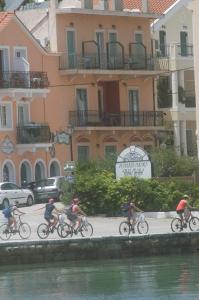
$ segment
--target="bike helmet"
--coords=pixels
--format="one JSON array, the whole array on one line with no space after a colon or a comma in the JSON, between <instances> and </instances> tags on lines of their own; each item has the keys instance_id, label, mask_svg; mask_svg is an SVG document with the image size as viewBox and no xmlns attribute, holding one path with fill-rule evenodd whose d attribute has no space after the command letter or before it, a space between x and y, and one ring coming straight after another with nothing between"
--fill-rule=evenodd
<instances>
[{"instance_id":1,"label":"bike helmet","mask_svg":"<svg viewBox=\"0 0 199 300\"><path fill-rule=\"evenodd\" d=\"M16 200L14 203L14 205L18 207L19 205L19 201Z\"/></svg>"},{"instance_id":2,"label":"bike helmet","mask_svg":"<svg viewBox=\"0 0 199 300\"><path fill-rule=\"evenodd\" d=\"M189 199L189 196L186 194L184 194L183 197L185 199Z\"/></svg>"},{"instance_id":3,"label":"bike helmet","mask_svg":"<svg viewBox=\"0 0 199 300\"><path fill-rule=\"evenodd\" d=\"M49 204L53 204L54 203L54 199L52 198L51 197L48 201Z\"/></svg>"}]
</instances>

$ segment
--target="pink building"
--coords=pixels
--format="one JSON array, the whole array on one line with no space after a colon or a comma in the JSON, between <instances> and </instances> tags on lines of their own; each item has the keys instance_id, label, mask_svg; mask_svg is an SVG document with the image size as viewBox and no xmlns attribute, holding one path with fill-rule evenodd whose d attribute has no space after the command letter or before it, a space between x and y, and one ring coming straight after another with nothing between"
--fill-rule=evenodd
<instances>
[{"instance_id":1,"label":"pink building","mask_svg":"<svg viewBox=\"0 0 199 300\"><path fill-rule=\"evenodd\" d=\"M103 158L115 153L119 154L128 145L137 144L147 149L158 144L158 132L164 130L164 116L162 111L155 112L154 93L154 78L164 69L168 69L167 65L161 66L153 54L150 32L150 26L151 20L159 16L154 12L153 1L140 0L133 6L125 1L110 0L106 1L67 0L59 1L51 0L49 4L45 2L40 6L30 6L22 7L17 13L18 18L12 14L1 14L0 29L3 33L0 37L0 73L1 127L0 180L8 179L20 183L50 176L63 174L63 167L66 161ZM69 145L58 143L57 134L70 134ZM26 25L29 31L23 26L22 22Z\"/></svg>"}]
</instances>

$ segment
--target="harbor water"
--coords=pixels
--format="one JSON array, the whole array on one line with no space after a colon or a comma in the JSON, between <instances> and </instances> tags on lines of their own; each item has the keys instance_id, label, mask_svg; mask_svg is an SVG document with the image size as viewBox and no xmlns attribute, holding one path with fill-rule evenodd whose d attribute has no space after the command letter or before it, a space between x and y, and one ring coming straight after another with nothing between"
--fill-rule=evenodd
<instances>
[{"instance_id":1,"label":"harbor water","mask_svg":"<svg viewBox=\"0 0 199 300\"><path fill-rule=\"evenodd\" d=\"M188 255L186 256L173 256L143 257L121 260L110 260L65 262L57 264L24 265L18 266L8 266L0 267L0 299L5 300L89 300L126 300L137 299L135 300L148 299L154 300L173 299L187 300L190 299L199 299L199 259L198 255Z\"/></svg>"}]
</instances>

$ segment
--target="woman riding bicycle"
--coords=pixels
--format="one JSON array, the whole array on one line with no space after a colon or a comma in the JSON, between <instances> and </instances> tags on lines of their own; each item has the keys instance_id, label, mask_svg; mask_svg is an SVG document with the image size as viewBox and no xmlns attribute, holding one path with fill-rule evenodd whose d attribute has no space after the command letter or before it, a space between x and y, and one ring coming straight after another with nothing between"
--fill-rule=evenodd
<instances>
[{"instance_id":1,"label":"woman riding bicycle","mask_svg":"<svg viewBox=\"0 0 199 300\"><path fill-rule=\"evenodd\" d=\"M190 201L191 196L189 196L185 194L184 196L183 194L183 197L179 202L176 208L176 212L179 216L181 220L181 223L184 224L185 214L186 209L191 210L189 209L194 209L194 207L192 207L189 203L189 199Z\"/></svg>"}]
</instances>

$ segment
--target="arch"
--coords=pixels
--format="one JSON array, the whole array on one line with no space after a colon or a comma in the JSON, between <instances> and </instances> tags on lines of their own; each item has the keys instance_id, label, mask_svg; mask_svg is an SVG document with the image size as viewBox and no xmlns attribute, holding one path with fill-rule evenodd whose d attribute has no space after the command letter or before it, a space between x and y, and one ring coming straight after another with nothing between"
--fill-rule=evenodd
<instances>
[{"instance_id":1,"label":"arch","mask_svg":"<svg viewBox=\"0 0 199 300\"><path fill-rule=\"evenodd\" d=\"M39 160L37 160L35 164L34 171L35 182L36 181L46 178L46 166L44 162L45 161Z\"/></svg>"},{"instance_id":2,"label":"arch","mask_svg":"<svg viewBox=\"0 0 199 300\"><path fill-rule=\"evenodd\" d=\"M49 175L50 177L59 176L61 175L61 166L59 161L57 160L52 160L49 165Z\"/></svg>"},{"instance_id":3,"label":"arch","mask_svg":"<svg viewBox=\"0 0 199 300\"><path fill-rule=\"evenodd\" d=\"M83 136L80 136L76 139L77 143L89 143L90 141L87 137Z\"/></svg>"},{"instance_id":4,"label":"arch","mask_svg":"<svg viewBox=\"0 0 199 300\"><path fill-rule=\"evenodd\" d=\"M23 160L20 165L20 169L19 167L20 172L19 176L21 184L21 185L25 185L23 184L28 183L32 181L32 168L31 163L27 160Z\"/></svg>"},{"instance_id":5,"label":"arch","mask_svg":"<svg viewBox=\"0 0 199 300\"><path fill-rule=\"evenodd\" d=\"M130 139L130 143L132 144L140 142L142 142L142 137L135 135L136 136L132 136Z\"/></svg>"},{"instance_id":6,"label":"arch","mask_svg":"<svg viewBox=\"0 0 199 300\"><path fill-rule=\"evenodd\" d=\"M7 160L3 163L2 168L2 181L7 181L14 182L15 184L16 180L16 176L15 167L14 163L10 160Z\"/></svg>"}]
</instances>

